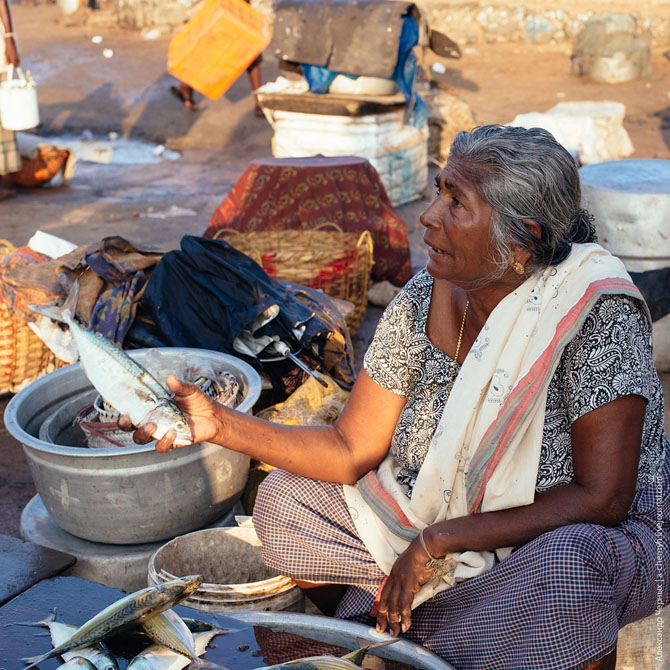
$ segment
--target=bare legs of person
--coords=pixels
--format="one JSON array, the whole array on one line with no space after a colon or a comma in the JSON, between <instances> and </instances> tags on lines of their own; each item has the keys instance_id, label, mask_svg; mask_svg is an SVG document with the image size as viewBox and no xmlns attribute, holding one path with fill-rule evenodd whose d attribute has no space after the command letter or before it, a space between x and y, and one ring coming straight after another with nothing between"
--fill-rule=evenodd
<instances>
[{"instance_id":1,"label":"bare legs of person","mask_svg":"<svg viewBox=\"0 0 670 670\"><path fill-rule=\"evenodd\" d=\"M296 580L294 580L298 586L303 590L305 594L319 609L326 616L334 616L335 611L347 588L347 585L339 584L318 584Z\"/></svg>"},{"instance_id":2,"label":"bare legs of person","mask_svg":"<svg viewBox=\"0 0 670 670\"><path fill-rule=\"evenodd\" d=\"M194 89L183 82L170 88L173 95L178 98L182 102L184 106L193 111L197 111L199 108L197 104L194 100ZM257 98L255 91L261 86L260 67L256 65L248 70L248 74L252 90L254 93L254 101L255 105L254 110L255 115L262 118L264 115Z\"/></svg>"},{"instance_id":3,"label":"bare legs of person","mask_svg":"<svg viewBox=\"0 0 670 670\"><path fill-rule=\"evenodd\" d=\"M264 116L263 112L259 104L257 96L255 92L261 85L260 68L258 64L253 67L247 71L249 78L252 90L254 94L254 99L255 105L254 112L256 116L260 117Z\"/></svg>"},{"instance_id":4,"label":"bare legs of person","mask_svg":"<svg viewBox=\"0 0 670 670\"><path fill-rule=\"evenodd\" d=\"M194 92L193 88L184 83L181 83L176 86L171 86L170 91L182 102L184 106L193 111L198 111L198 106L193 99Z\"/></svg>"}]
</instances>

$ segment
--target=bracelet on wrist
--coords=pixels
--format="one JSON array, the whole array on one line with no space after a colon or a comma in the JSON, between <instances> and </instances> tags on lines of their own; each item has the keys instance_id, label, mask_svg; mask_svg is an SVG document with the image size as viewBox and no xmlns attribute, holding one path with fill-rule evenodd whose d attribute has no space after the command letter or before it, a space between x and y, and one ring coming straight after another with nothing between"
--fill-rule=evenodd
<instances>
[{"instance_id":1,"label":"bracelet on wrist","mask_svg":"<svg viewBox=\"0 0 670 670\"><path fill-rule=\"evenodd\" d=\"M434 561L439 560L431 554L426 545L425 539L424 536L424 530L426 529L422 529L419 535L420 542L423 549L428 556L429 557L429 561Z\"/></svg>"},{"instance_id":2,"label":"bracelet on wrist","mask_svg":"<svg viewBox=\"0 0 670 670\"><path fill-rule=\"evenodd\" d=\"M445 578L451 584L453 584L453 577L456 565L454 560L449 554L442 558L435 557L431 554L426 545L425 539L423 534L425 529L422 529L419 535L419 539L423 549L429 558L426 564L426 569L433 571L433 579L439 580Z\"/></svg>"},{"instance_id":3,"label":"bracelet on wrist","mask_svg":"<svg viewBox=\"0 0 670 670\"><path fill-rule=\"evenodd\" d=\"M15 37L15 33L13 32L4 32L3 34L3 38Z\"/></svg>"}]
</instances>

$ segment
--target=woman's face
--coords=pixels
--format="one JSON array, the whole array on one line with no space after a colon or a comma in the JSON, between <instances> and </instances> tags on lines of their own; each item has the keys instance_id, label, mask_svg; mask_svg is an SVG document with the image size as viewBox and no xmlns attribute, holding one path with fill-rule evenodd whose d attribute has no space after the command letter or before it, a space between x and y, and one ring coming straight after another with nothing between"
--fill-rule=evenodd
<instances>
[{"instance_id":1,"label":"woman's face","mask_svg":"<svg viewBox=\"0 0 670 670\"><path fill-rule=\"evenodd\" d=\"M427 270L436 279L444 279L466 289L477 286L497 271L489 236L490 222L493 210L477 191L474 184L461 175L457 167L447 165L436 178L437 192L432 202L419 218L425 228L424 241L428 248Z\"/></svg>"}]
</instances>

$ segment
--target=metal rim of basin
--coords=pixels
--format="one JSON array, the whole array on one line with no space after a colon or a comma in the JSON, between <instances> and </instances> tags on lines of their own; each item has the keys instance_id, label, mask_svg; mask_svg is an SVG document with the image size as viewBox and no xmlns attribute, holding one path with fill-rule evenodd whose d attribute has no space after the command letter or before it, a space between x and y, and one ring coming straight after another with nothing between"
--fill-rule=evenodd
<instances>
[{"instance_id":1,"label":"metal rim of basin","mask_svg":"<svg viewBox=\"0 0 670 670\"><path fill-rule=\"evenodd\" d=\"M237 601L254 597L258 600L276 595L297 588L294 580L288 576L278 575L254 581L233 583L225 583L203 582L194 595L182 603L188 605L189 601L196 602ZM260 555L261 544L253 528L233 526L216 528L201 529L175 537L156 550L151 556L148 565L148 580L150 584L158 584L179 578L183 575L173 574L163 567L157 568L157 564L161 563L161 554L184 543L197 538L224 538L230 535L237 536L250 544L255 541L254 547ZM220 551L222 547L216 547Z\"/></svg>"},{"instance_id":2,"label":"metal rim of basin","mask_svg":"<svg viewBox=\"0 0 670 670\"><path fill-rule=\"evenodd\" d=\"M6 428L13 437L26 446L53 454L75 455L83 457L98 457L118 455L126 455L154 451L153 443L123 447L109 447L90 449L57 445L43 441L24 430L16 417L22 402L29 394L37 392L41 386L48 384L57 384L61 377L78 372L82 363L77 362L52 372L34 381L15 395L9 402L5 410L4 421ZM243 400L236 409L248 414L260 395L261 383L259 374L251 365L238 358L224 353L211 350L181 347L158 347L126 351L131 358L153 350L163 351L168 350L174 353L198 355L202 356L213 355L220 359L229 359L232 365L240 370L245 378L246 393Z\"/></svg>"},{"instance_id":3,"label":"metal rim of basin","mask_svg":"<svg viewBox=\"0 0 670 670\"><path fill-rule=\"evenodd\" d=\"M359 623L318 615L275 611L271 612L243 611L241 612L226 612L225 616L240 620L251 625L263 625L273 630L293 633L320 640L327 643L356 648L358 637L375 642L396 639L385 633L378 633L375 628ZM381 657L408 663L420 670L455 670L453 666L422 646L407 640L399 639L396 643L370 652Z\"/></svg>"}]
</instances>

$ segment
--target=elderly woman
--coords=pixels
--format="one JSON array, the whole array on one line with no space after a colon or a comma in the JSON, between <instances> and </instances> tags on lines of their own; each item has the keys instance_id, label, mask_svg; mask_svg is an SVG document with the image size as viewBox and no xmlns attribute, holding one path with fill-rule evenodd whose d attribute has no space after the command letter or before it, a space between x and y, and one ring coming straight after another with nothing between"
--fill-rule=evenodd
<instances>
[{"instance_id":1,"label":"elderly woman","mask_svg":"<svg viewBox=\"0 0 670 670\"><path fill-rule=\"evenodd\" d=\"M418 641L458 668L614 668L618 629L668 603L670 576L668 469L662 391L651 357L651 329L645 304L620 262L596 244L588 213L581 209L578 171L570 155L544 130L486 126L456 136L447 165L438 176L436 197L421 217L429 260L385 311L346 407L335 427L296 427L270 424L216 405L192 387L170 378L170 385L191 424L195 440L209 440L277 466L260 489L253 515L267 565L295 578L327 613L363 621L375 616L378 629ZM147 441L155 427L148 423L136 432L137 441ZM155 447L163 452L173 447L170 432Z\"/></svg>"}]
</instances>

